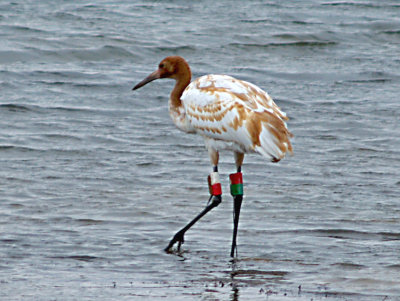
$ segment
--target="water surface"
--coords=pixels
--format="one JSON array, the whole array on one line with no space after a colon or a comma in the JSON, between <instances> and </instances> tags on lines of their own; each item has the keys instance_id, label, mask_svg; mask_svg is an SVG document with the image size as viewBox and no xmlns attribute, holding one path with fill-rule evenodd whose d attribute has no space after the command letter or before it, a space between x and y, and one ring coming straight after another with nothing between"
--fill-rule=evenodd
<instances>
[{"instance_id":1,"label":"water surface","mask_svg":"<svg viewBox=\"0 0 400 301\"><path fill-rule=\"evenodd\" d=\"M399 137L400 29L400 4L396 1L253 1L249 2L209 1L83 1L77 2L61 1L3 1L0 6L0 298L6 300L253 300L400 300L400 141ZM209 73L223 73L253 82L267 91L290 118L288 125L295 136L293 143L295 154L275 165L256 155L246 156L244 165L245 195L238 240L239 259L233 264L229 259L232 225L232 200L229 195L228 175L235 170L230 152L222 153L220 169L224 193L223 203L188 232L181 256L166 254L162 251L173 234L204 207L208 198L206 178L211 169L201 137L179 133L167 114L167 99L174 82L168 80L155 82L135 92L130 88L155 69L162 57L181 54L190 62L194 78Z\"/></svg>"}]
</instances>

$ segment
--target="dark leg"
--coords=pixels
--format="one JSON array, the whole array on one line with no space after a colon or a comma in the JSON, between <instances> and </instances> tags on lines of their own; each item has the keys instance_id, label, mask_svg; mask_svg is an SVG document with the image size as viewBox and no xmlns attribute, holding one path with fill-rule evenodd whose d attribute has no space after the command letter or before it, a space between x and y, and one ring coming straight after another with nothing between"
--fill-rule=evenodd
<instances>
[{"instance_id":1,"label":"dark leg","mask_svg":"<svg viewBox=\"0 0 400 301\"><path fill-rule=\"evenodd\" d=\"M190 222L186 226L176 233L167 246L164 250L165 252L169 252L175 243L178 242L178 251L180 251L181 244L185 243L184 242L184 234L200 219L211 210L216 207L221 203L222 199L221 194L222 196L221 185L219 179L217 166L214 166L214 172L209 175L208 179L211 196L209 201L206 207Z\"/></svg>"},{"instance_id":2,"label":"dark leg","mask_svg":"<svg viewBox=\"0 0 400 301\"><path fill-rule=\"evenodd\" d=\"M233 257L235 256L235 249L236 251L236 256L237 254L237 245L236 241L238 228L239 218L243 195L237 195L235 196L234 197L234 216L233 214L234 226L233 235L231 251L230 256Z\"/></svg>"},{"instance_id":3,"label":"dark leg","mask_svg":"<svg viewBox=\"0 0 400 301\"><path fill-rule=\"evenodd\" d=\"M164 250L166 252L170 252L170 250L177 241L178 243L178 251L180 251L181 244L185 243L184 242L184 235L186 231L190 229L193 225L213 208L218 206L221 202L221 195L215 196L217 195L213 195L211 200L209 204L207 205L205 209L183 228L175 234L168 245Z\"/></svg>"},{"instance_id":4,"label":"dark leg","mask_svg":"<svg viewBox=\"0 0 400 301\"><path fill-rule=\"evenodd\" d=\"M236 241L239 221L240 211L242 203L243 197L243 182L242 178L241 167L239 166L237 170L238 170L238 172L230 175L231 187L231 193L234 199L233 228L233 235L231 251L230 256L233 257L235 256L235 249L236 251L236 256L237 254L237 245Z\"/></svg>"}]
</instances>

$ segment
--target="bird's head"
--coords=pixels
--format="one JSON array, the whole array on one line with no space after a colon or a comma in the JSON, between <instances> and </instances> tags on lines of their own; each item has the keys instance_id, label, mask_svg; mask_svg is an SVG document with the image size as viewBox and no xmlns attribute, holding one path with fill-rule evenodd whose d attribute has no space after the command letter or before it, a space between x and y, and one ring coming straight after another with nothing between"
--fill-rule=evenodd
<instances>
[{"instance_id":1,"label":"bird's head","mask_svg":"<svg viewBox=\"0 0 400 301\"><path fill-rule=\"evenodd\" d=\"M189 82L191 75L190 69L188 64L182 57L178 56L170 56L163 59L158 65L158 69L149 75L135 86L132 90L135 90L141 87L154 80L164 78L172 78L176 80L184 79L185 78L189 78Z\"/></svg>"}]
</instances>

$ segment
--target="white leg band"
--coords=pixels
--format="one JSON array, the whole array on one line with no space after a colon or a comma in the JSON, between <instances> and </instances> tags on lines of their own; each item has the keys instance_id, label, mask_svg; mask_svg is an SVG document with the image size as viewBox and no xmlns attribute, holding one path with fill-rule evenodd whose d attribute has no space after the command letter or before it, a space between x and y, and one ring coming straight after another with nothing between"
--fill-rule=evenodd
<instances>
[{"instance_id":1,"label":"white leg band","mask_svg":"<svg viewBox=\"0 0 400 301\"><path fill-rule=\"evenodd\" d=\"M217 183L220 183L219 173L217 172L212 172L211 174L210 172L211 185L213 185Z\"/></svg>"}]
</instances>

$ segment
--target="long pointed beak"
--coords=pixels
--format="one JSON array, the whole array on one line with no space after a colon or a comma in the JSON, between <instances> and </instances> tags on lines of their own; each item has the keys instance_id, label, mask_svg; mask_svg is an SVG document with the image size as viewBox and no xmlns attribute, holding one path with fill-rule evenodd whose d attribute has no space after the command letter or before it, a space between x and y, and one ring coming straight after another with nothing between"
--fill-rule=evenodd
<instances>
[{"instance_id":1,"label":"long pointed beak","mask_svg":"<svg viewBox=\"0 0 400 301\"><path fill-rule=\"evenodd\" d=\"M160 78L160 74L159 70L156 70L135 86L134 86L132 90L135 90L143 86L152 81Z\"/></svg>"}]
</instances>

